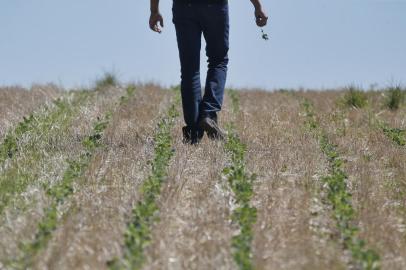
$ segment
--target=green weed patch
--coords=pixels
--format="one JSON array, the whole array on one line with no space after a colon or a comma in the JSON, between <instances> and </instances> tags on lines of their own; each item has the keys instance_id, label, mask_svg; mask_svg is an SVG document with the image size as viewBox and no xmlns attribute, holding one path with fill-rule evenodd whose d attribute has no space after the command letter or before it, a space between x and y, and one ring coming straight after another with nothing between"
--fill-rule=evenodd
<instances>
[{"instance_id":1,"label":"green weed patch","mask_svg":"<svg viewBox=\"0 0 406 270\"><path fill-rule=\"evenodd\" d=\"M405 146L406 144L406 130L404 129L394 128L390 128L386 126L383 126L382 129L385 135L389 138L394 142L400 146Z\"/></svg>"},{"instance_id":2,"label":"green weed patch","mask_svg":"<svg viewBox=\"0 0 406 270\"><path fill-rule=\"evenodd\" d=\"M394 128L390 127L384 120L378 119L377 117L373 119L374 121L371 125L374 129L381 130L386 136L388 138L396 144L400 146L405 146L406 144L406 129Z\"/></svg>"},{"instance_id":3,"label":"green weed patch","mask_svg":"<svg viewBox=\"0 0 406 270\"><path fill-rule=\"evenodd\" d=\"M154 137L155 147L153 160L150 162L151 166L151 173L142 185L140 191L142 195L143 199L136 204L132 211L132 216L131 220L128 224L127 229L124 235L125 240L124 245L123 256L121 260L117 258L107 263L110 269L140 269L145 261L144 248L148 246L151 240L151 227L158 219L158 213L159 209L157 203L157 199L160 194L162 185L167 177L167 168L173 154L171 130L174 124L174 120L179 114L177 110L177 106L180 100L177 92L175 103L171 105L165 117L160 120L157 131Z\"/></svg>"},{"instance_id":4,"label":"green weed patch","mask_svg":"<svg viewBox=\"0 0 406 270\"><path fill-rule=\"evenodd\" d=\"M358 238L359 228L352 223L356 214L351 202L351 195L347 190L347 181L348 177L343 168L344 161L340 157L335 145L330 142L327 136L318 123L314 113L312 105L309 101L305 101L303 105L306 115L306 120L305 124L311 129L319 140L320 146L322 151L328 159L329 165L330 173L322 179L327 186L327 198L333 208L334 215L341 238L345 248L349 250L355 263L363 269L379 269L379 255L373 250L367 248L365 242Z\"/></svg>"}]
</instances>

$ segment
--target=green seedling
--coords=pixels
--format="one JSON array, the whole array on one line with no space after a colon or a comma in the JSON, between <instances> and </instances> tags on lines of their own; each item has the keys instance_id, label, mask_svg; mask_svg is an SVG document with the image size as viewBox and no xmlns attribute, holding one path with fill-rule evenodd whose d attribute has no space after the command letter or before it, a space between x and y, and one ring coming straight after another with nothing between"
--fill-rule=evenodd
<instances>
[{"instance_id":1,"label":"green seedling","mask_svg":"<svg viewBox=\"0 0 406 270\"><path fill-rule=\"evenodd\" d=\"M55 107L51 109L46 109L44 113L26 118L17 126L15 130L7 135L5 141L0 147L0 165L9 158L10 164L3 172L0 176L0 214L2 214L4 209L16 196L16 194L23 192L29 184L36 180L36 175L29 170L21 170L22 166L30 167L35 165L36 160L46 158L43 152L38 150L38 144L37 139L47 140L54 136L56 132L62 132L68 127L70 122L73 118L81 105L89 96L89 92L76 92L72 100L65 98L54 101ZM30 159L25 159L22 161L16 161L15 156L19 153L32 158ZM29 140L21 140L26 134ZM61 129L52 129L57 124ZM55 131L50 132L51 129ZM20 162L26 162L23 164Z\"/></svg>"},{"instance_id":2,"label":"green seedling","mask_svg":"<svg viewBox=\"0 0 406 270\"><path fill-rule=\"evenodd\" d=\"M253 226L256 222L257 218L257 208L250 206L250 202L253 195L253 183L256 179L256 175L247 173L245 166L245 155L247 147L238 137L234 130L234 126L232 122L228 127L228 133L227 140L224 146L231 160L231 164L223 169L223 175L227 177L228 183L234 194L235 200L239 207L234 210L231 217L233 222L239 225L240 233L232 238L233 256L234 260L239 268L242 270L248 270L255 269L252 260L252 251L251 246L253 238ZM232 102L233 112L238 114L239 108L239 96L237 92L233 90L228 91L228 92Z\"/></svg>"},{"instance_id":3,"label":"green seedling","mask_svg":"<svg viewBox=\"0 0 406 270\"><path fill-rule=\"evenodd\" d=\"M269 37L267 33L266 34L262 28L261 29L261 33L262 39L267 40L265 41L269 40Z\"/></svg>"},{"instance_id":4,"label":"green seedling","mask_svg":"<svg viewBox=\"0 0 406 270\"><path fill-rule=\"evenodd\" d=\"M313 109L313 105L307 100L302 104L307 118L306 123L311 123L311 129L319 140L320 147L322 151L327 158L329 163L329 174L322 178L327 188L327 198L333 209L334 217L336 221L336 225L340 233L340 237L345 248L350 251L353 259L358 268L371 270L375 269L379 269L379 264L380 258L377 252L366 248L364 241L358 238L359 228L353 223L355 212L351 202L351 195L348 191L347 186L348 177L343 168L344 162L341 158L336 146L330 142L326 132L322 129L315 116Z\"/></svg>"},{"instance_id":5,"label":"green seedling","mask_svg":"<svg viewBox=\"0 0 406 270\"><path fill-rule=\"evenodd\" d=\"M116 258L107 263L108 268L113 270L124 269L141 269L145 261L144 249L151 242L151 226L157 221L159 209L157 205L156 200L160 193L163 182L166 180L169 163L173 155L171 130L174 125L174 119L180 115L176 109L180 101L180 94L177 90L175 102L170 107L166 115L158 124L157 132L154 138L155 145L153 161L149 162L151 166L151 173L141 187L140 191L144 199L133 208L131 221L127 224L127 229L124 235L124 250L122 259Z\"/></svg>"},{"instance_id":6,"label":"green seedling","mask_svg":"<svg viewBox=\"0 0 406 270\"><path fill-rule=\"evenodd\" d=\"M406 144L406 130L404 129L394 128L384 127L382 128L384 133L384 134L394 142L400 146L405 146Z\"/></svg>"},{"instance_id":7,"label":"green seedling","mask_svg":"<svg viewBox=\"0 0 406 270\"><path fill-rule=\"evenodd\" d=\"M10 263L15 269L26 269L30 267L39 251L46 247L58 225L59 218L58 215L58 208L64 204L65 200L69 198L74 192L74 182L79 179L87 168L96 150L102 146L102 136L109 123L112 116L112 111L107 111L103 118L97 118L97 121L94 123L92 133L82 141L83 148L83 152L76 160L67 160L68 166L64 173L61 181L55 185L50 187L43 185L47 195L51 200L51 205L44 210L44 215L38 226L38 230L33 241L28 243L24 243L20 244L20 247L23 252L23 256ZM126 101L128 100L128 96L132 96L135 91L127 91Z\"/></svg>"}]
</instances>

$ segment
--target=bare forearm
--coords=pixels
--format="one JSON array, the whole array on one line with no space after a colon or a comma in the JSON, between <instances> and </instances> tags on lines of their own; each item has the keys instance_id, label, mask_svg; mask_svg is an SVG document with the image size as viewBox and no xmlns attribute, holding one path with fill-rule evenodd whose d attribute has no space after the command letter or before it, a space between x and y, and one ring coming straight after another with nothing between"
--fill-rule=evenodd
<instances>
[{"instance_id":1,"label":"bare forearm","mask_svg":"<svg viewBox=\"0 0 406 270\"><path fill-rule=\"evenodd\" d=\"M159 0L151 0L150 3L151 3L150 5L151 13L159 13Z\"/></svg>"},{"instance_id":2,"label":"bare forearm","mask_svg":"<svg viewBox=\"0 0 406 270\"><path fill-rule=\"evenodd\" d=\"M162 32L162 28L164 25L164 21L162 15L160 14L159 7L159 0L150 0L150 5L151 13L149 21L149 28L155 32L160 33ZM160 25L161 27L158 26Z\"/></svg>"},{"instance_id":3,"label":"bare forearm","mask_svg":"<svg viewBox=\"0 0 406 270\"><path fill-rule=\"evenodd\" d=\"M251 1L254 6L256 10L258 10L262 9L262 6L260 0L251 0Z\"/></svg>"},{"instance_id":4,"label":"bare forearm","mask_svg":"<svg viewBox=\"0 0 406 270\"><path fill-rule=\"evenodd\" d=\"M251 0L252 3L255 8L255 12L256 24L260 27L262 27L266 25L267 23L268 17L262 7L261 0Z\"/></svg>"}]
</instances>

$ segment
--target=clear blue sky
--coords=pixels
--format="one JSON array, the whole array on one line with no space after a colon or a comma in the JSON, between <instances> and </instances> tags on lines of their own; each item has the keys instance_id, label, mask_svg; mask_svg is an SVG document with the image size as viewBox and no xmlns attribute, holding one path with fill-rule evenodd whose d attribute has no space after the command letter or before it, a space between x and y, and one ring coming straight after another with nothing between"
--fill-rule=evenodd
<instances>
[{"instance_id":1,"label":"clear blue sky","mask_svg":"<svg viewBox=\"0 0 406 270\"><path fill-rule=\"evenodd\" d=\"M355 84L366 87L374 83L384 86L393 83L406 83L406 1L324 0L263 0L263 4L270 15L270 24L264 29L271 36L268 42L261 39L260 31L254 24L252 7L249 0L230 0L231 40L228 86L239 87L261 87L269 89L285 87L306 87L310 88L333 87ZM0 85L18 84L28 86L33 82L54 82L69 87L89 84L104 71L116 70L121 80L154 81L167 85L179 83L180 72L176 42L171 12L171 0L161 0L161 9L166 25L161 36L148 30L149 0L2 0L0 4ZM204 72L205 60L201 65Z\"/></svg>"}]
</instances>

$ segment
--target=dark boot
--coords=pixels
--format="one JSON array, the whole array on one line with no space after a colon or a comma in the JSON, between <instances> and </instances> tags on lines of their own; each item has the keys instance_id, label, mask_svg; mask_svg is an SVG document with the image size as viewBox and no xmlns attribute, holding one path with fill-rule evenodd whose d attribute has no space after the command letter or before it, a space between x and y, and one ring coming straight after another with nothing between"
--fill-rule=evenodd
<instances>
[{"instance_id":1,"label":"dark boot","mask_svg":"<svg viewBox=\"0 0 406 270\"><path fill-rule=\"evenodd\" d=\"M192 144L192 145L196 144L200 142L204 134L204 132L203 130L199 128L197 129L193 129L188 126L184 126L182 129L183 136L183 140L182 140L184 144Z\"/></svg>"},{"instance_id":2,"label":"dark boot","mask_svg":"<svg viewBox=\"0 0 406 270\"><path fill-rule=\"evenodd\" d=\"M220 128L217 123L217 117L216 117L213 119L209 117L203 117L199 122L199 128L200 128L205 131L210 139L217 140L225 140L226 136L225 132L222 130Z\"/></svg>"}]
</instances>

